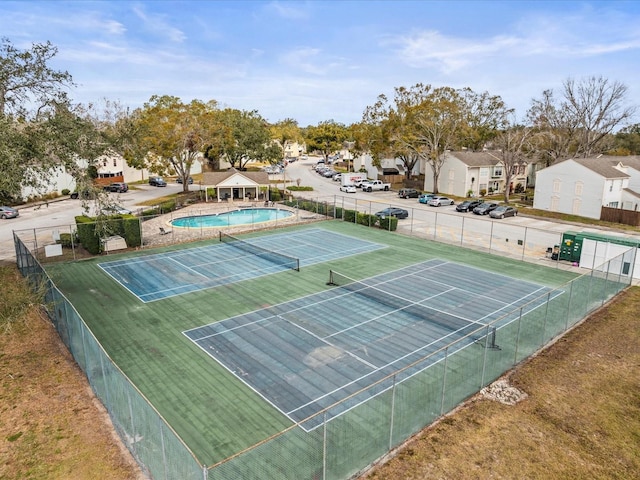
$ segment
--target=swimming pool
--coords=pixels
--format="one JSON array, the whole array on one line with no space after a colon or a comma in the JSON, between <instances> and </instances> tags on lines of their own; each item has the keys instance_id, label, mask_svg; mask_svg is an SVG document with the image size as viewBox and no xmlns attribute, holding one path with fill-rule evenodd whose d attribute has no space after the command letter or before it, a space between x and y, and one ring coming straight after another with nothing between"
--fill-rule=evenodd
<instances>
[{"instance_id":1,"label":"swimming pool","mask_svg":"<svg viewBox=\"0 0 640 480\"><path fill-rule=\"evenodd\" d=\"M179 228L200 228L221 227L260 223L279 220L293 216L293 212L287 210L270 208L246 208L217 214L183 217L175 219L170 222L172 226Z\"/></svg>"}]
</instances>

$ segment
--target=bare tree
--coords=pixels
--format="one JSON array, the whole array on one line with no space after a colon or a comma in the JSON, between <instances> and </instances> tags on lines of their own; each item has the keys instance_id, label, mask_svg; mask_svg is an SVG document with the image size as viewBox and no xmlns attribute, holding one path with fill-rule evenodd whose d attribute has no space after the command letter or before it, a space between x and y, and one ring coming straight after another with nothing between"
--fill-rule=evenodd
<instances>
[{"instance_id":1,"label":"bare tree","mask_svg":"<svg viewBox=\"0 0 640 480\"><path fill-rule=\"evenodd\" d=\"M532 142L538 155L545 163L547 167L559 160L567 157L577 149L576 139L579 126L579 119L572 114L566 102L557 102L552 90L545 90L542 94L542 98L532 100L532 104L527 113L528 122L534 128Z\"/></svg>"},{"instance_id":2,"label":"bare tree","mask_svg":"<svg viewBox=\"0 0 640 480\"><path fill-rule=\"evenodd\" d=\"M504 131L496 137L494 144L500 151L500 155L505 174L505 180L504 199L505 203L509 203L509 196L511 192L511 180L516 174L519 169L526 168L528 161L527 155L530 150L531 128L522 126L514 126Z\"/></svg>"}]
</instances>

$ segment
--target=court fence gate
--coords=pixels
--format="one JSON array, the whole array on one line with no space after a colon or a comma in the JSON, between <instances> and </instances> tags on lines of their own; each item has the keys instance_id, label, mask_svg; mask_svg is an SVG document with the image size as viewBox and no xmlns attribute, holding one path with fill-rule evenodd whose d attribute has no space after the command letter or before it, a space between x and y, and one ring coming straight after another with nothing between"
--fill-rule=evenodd
<instances>
[{"instance_id":1,"label":"court fence gate","mask_svg":"<svg viewBox=\"0 0 640 480\"><path fill-rule=\"evenodd\" d=\"M494 337L491 324L483 328L484 344L477 342L463 348L459 342L455 342L355 394L371 393L369 401L342 410L335 418L330 412L336 405L245 450L209 466L199 461L169 424L112 360L76 310L57 287L25 243L14 233L17 267L35 289L44 287L47 313L61 338L88 379L93 391L105 407L119 436L147 476L156 480L198 480L301 479L333 480L351 478L411 436L441 417L576 324L631 284L632 274L623 272L622 264L635 264L635 248L544 295L544 306L528 311L521 307L515 320L499 327ZM306 422L316 428L300 428ZM439 355L434 364L432 355Z\"/></svg>"}]
</instances>

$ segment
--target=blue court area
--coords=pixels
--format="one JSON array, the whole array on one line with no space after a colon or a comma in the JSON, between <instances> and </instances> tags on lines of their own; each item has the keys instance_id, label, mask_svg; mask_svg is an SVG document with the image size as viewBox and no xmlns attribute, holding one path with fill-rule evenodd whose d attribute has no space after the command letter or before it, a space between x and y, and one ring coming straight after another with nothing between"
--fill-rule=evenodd
<instances>
[{"instance_id":1,"label":"blue court area","mask_svg":"<svg viewBox=\"0 0 640 480\"><path fill-rule=\"evenodd\" d=\"M143 302L148 302L267 275L288 270L294 264L302 267L381 249L387 246L318 228L247 238L241 246L235 243L214 243L210 245L100 263L101 269ZM260 253L258 249L263 249L274 253Z\"/></svg>"},{"instance_id":2,"label":"blue court area","mask_svg":"<svg viewBox=\"0 0 640 480\"><path fill-rule=\"evenodd\" d=\"M309 430L380 393L392 387L389 375L404 369L393 381L402 381L442 359L441 349L457 340L457 348L498 348L501 327L545 304L551 288L443 260L432 260L356 282L333 271L331 277L332 287L322 292L184 332L193 342L290 419ZM308 418L328 408L323 417ZM428 364L421 360L431 354Z\"/></svg>"}]
</instances>

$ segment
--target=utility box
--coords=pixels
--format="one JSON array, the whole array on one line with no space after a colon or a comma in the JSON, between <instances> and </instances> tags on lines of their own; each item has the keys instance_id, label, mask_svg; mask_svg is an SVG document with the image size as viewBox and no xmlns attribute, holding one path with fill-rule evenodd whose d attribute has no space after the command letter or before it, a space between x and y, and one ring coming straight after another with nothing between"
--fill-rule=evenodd
<instances>
[{"instance_id":1,"label":"utility box","mask_svg":"<svg viewBox=\"0 0 640 480\"><path fill-rule=\"evenodd\" d=\"M614 261L608 267L622 275L628 275L632 274L634 278L640 278L640 237L622 237L605 235L597 233L568 231L563 234L560 247L559 260L569 261L586 268L594 269L609 261Z\"/></svg>"},{"instance_id":2,"label":"utility box","mask_svg":"<svg viewBox=\"0 0 640 480\"><path fill-rule=\"evenodd\" d=\"M563 234L561 246L560 247L559 259L572 262L579 262L582 248L582 240L579 233L574 231L568 231Z\"/></svg>"}]
</instances>

